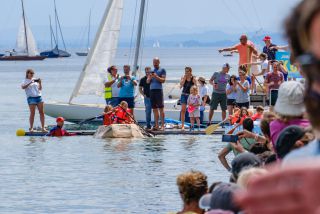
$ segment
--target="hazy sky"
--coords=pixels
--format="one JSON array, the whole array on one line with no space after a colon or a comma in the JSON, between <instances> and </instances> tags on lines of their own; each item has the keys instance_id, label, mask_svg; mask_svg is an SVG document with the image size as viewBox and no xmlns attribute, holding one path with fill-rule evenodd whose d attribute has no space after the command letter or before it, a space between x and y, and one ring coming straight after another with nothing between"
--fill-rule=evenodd
<instances>
[{"instance_id":1,"label":"hazy sky","mask_svg":"<svg viewBox=\"0 0 320 214\"><path fill-rule=\"evenodd\" d=\"M257 30L261 28L270 31L279 31L283 20L289 10L300 0L146 0L149 1L147 27L162 27L187 28L191 29L196 27L205 28L210 28L225 31L232 29L236 29L245 32L248 30ZM62 25L66 27L75 26L82 26L86 24L88 19L89 9L92 8L93 16L93 25L98 25L107 4L108 0L56 0L59 14ZM53 0L24 0L28 19L31 26L44 26L48 25L48 16L53 13ZM1 17L0 22L0 30L11 28L17 28L21 12L20 0L0 0L1 5L0 10ZM125 0L125 14L123 20L123 24L131 27L134 14L136 0Z\"/></svg>"}]
</instances>

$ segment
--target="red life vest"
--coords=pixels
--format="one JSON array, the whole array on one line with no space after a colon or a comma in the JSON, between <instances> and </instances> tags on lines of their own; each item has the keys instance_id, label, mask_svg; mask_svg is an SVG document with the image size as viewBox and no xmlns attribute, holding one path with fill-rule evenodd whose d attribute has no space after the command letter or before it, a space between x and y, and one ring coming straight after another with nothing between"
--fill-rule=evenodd
<instances>
[{"instance_id":1,"label":"red life vest","mask_svg":"<svg viewBox=\"0 0 320 214\"><path fill-rule=\"evenodd\" d=\"M116 120L115 118L116 123L127 124L131 123L131 119L129 115L128 114L128 113L131 113L130 109L125 110L122 108L121 107L117 107L115 111Z\"/></svg>"},{"instance_id":2,"label":"red life vest","mask_svg":"<svg viewBox=\"0 0 320 214\"><path fill-rule=\"evenodd\" d=\"M68 136L72 136L76 134L71 134L67 132L67 131L58 126L55 126L55 127L51 129L48 135L49 136L57 137Z\"/></svg>"},{"instance_id":3,"label":"red life vest","mask_svg":"<svg viewBox=\"0 0 320 214\"><path fill-rule=\"evenodd\" d=\"M103 119L103 125L107 126L112 124L113 122L114 117L114 113L112 112L107 112L109 113L105 113Z\"/></svg>"}]
</instances>

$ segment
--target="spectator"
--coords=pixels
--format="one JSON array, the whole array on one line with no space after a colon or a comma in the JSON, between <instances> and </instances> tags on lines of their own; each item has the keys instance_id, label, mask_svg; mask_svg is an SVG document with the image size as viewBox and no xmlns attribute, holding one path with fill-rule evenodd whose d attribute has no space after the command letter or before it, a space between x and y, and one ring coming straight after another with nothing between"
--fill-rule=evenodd
<instances>
[{"instance_id":1,"label":"spectator","mask_svg":"<svg viewBox=\"0 0 320 214\"><path fill-rule=\"evenodd\" d=\"M256 111L256 113L251 117L253 121L260 120L261 120L263 116L264 110L263 106L257 106Z\"/></svg>"},{"instance_id":2,"label":"spectator","mask_svg":"<svg viewBox=\"0 0 320 214\"><path fill-rule=\"evenodd\" d=\"M245 67L244 66L240 66L239 69L239 73L240 81L238 81L236 82L237 88L237 93L236 102L238 107L246 107L247 109L249 108L250 96L250 87L249 83L246 79L245 70L244 72Z\"/></svg>"},{"instance_id":3,"label":"spectator","mask_svg":"<svg viewBox=\"0 0 320 214\"><path fill-rule=\"evenodd\" d=\"M145 109L146 117L146 121L147 129L151 129L151 114L152 110L150 98L150 83L147 83L147 79L152 77L151 76L150 70L151 72L151 67L145 67L145 76L140 80L139 85L139 91L142 96L143 94L144 100Z\"/></svg>"},{"instance_id":4,"label":"spectator","mask_svg":"<svg viewBox=\"0 0 320 214\"><path fill-rule=\"evenodd\" d=\"M200 108L200 120L202 124L206 103L207 104L211 103L210 102L209 91L205 78L201 77L198 78L199 86L199 94L202 102Z\"/></svg>"},{"instance_id":5,"label":"spectator","mask_svg":"<svg viewBox=\"0 0 320 214\"><path fill-rule=\"evenodd\" d=\"M240 43L239 43L232 47L220 49L219 51L220 53L226 51L238 51L239 55L239 65L247 64L252 62L252 56L253 54L257 55L258 53L254 45L251 41L248 41L248 37L245 35L241 35L240 39Z\"/></svg>"},{"instance_id":6,"label":"spectator","mask_svg":"<svg viewBox=\"0 0 320 214\"><path fill-rule=\"evenodd\" d=\"M198 92L198 88L196 86L192 86L190 90L191 93L187 100L188 110L190 117L191 126L190 127L190 131L193 131L194 129L194 124L195 120L196 120L198 128L198 131L200 131L200 110L201 100L200 96Z\"/></svg>"},{"instance_id":7,"label":"spectator","mask_svg":"<svg viewBox=\"0 0 320 214\"><path fill-rule=\"evenodd\" d=\"M180 98L181 108L180 119L181 117L181 129L184 130L184 126L186 111L187 101L190 94L190 90L192 86L197 85L196 77L192 75L192 68L190 67L185 67L185 73L180 82L180 88L182 88L182 93Z\"/></svg>"},{"instance_id":8,"label":"spectator","mask_svg":"<svg viewBox=\"0 0 320 214\"><path fill-rule=\"evenodd\" d=\"M233 115L233 111L235 106L236 106L237 90L237 84L236 76L234 75L232 75L229 80L229 82L226 87L227 101L227 107L229 116Z\"/></svg>"},{"instance_id":9,"label":"spectator","mask_svg":"<svg viewBox=\"0 0 320 214\"><path fill-rule=\"evenodd\" d=\"M119 102L122 103L120 102L124 101L128 103L129 110L130 109L132 114L134 114L134 87L137 86L137 82L135 77L134 76L130 76L130 66L128 65L124 65L123 70L124 68L124 76L121 77L118 83L118 88L120 88L119 97Z\"/></svg>"},{"instance_id":10,"label":"spectator","mask_svg":"<svg viewBox=\"0 0 320 214\"><path fill-rule=\"evenodd\" d=\"M266 85L268 89L267 94L270 95L270 102L271 110L273 110L273 106L275 105L278 95L278 90L280 86L284 81L284 77L282 73L278 71L278 64L277 62L273 62L272 65L273 71L268 73L265 79L265 85Z\"/></svg>"},{"instance_id":11,"label":"spectator","mask_svg":"<svg viewBox=\"0 0 320 214\"><path fill-rule=\"evenodd\" d=\"M197 214L201 214L205 211L199 207L199 201L202 196L206 193L208 189L207 176L204 174L198 171L192 171L194 170L187 172L182 174L177 177L177 184L179 191L181 197L183 202L183 207L181 211L176 213L179 214L192 213Z\"/></svg>"},{"instance_id":12,"label":"spectator","mask_svg":"<svg viewBox=\"0 0 320 214\"><path fill-rule=\"evenodd\" d=\"M243 138L238 141L239 142L233 143L234 142L229 142L228 145L223 148L219 153L218 157L223 166L229 171L231 170L231 168L228 163L226 159L226 157L232 150L235 156L236 156L243 152L248 151L255 142L255 139L253 138ZM251 132L252 132L254 125L253 126L253 121L249 118L248 118L244 120L243 125L243 129L248 131Z\"/></svg>"},{"instance_id":13,"label":"spectator","mask_svg":"<svg viewBox=\"0 0 320 214\"><path fill-rule=\"evenodd\" d=\"M265 53L261 53L259 56L259 58L260 62L252 63L248 65L260 65L261 67L261 71L258 73L252 73L251 80L252 81L251 88L252 91L256 91L256 86L255 81L256 79L258 83L260 86L260 82L258 82L257 76L259 76L263 75L264 79L269 71L269 62ZM262 90L264 89L262 88L261 88Z\"/></svg>"},{"instance_id":14,"label":"spectator","mask_svg":"<svg viewBox=\"0 0 320 214\"><path fill-rule=\"evenodd\" d=\"M257 177L259 177L268 173L269 172L265 169L261 168L250 168L248 169L242 170L239 175L239 177L237 183L239 186L245 189L247 189L248 185L250 181L251 180Z\"/></svg>"},{"instance_id":15,"label":"spectator","mask_svg":"<svg viewBox=\"0 0 320 214\"><path fill-rule=\"evenodd\" d=\"M111 105L114 107L115 107L120 103L119 98L119 94L120 90L118 87L119 78L119 74L116 72L118 71L116 66L112 66L108 68L108 70L107 77L104 84L105 86L105 97L106 103L107 105Z\"/></svg>"},{"instance_id":16,"label":"spectator","mask_svg":"<svg viewBox=\"0 0 320 214\"><path fill-rule=\"evenodd\" d=\"M279 61L278 66L278 70L282 73L284 77L284 81L288 81L288 71L286 67L284 65L283 61Z\"/></svg>"},{"instance_id":17,"label":"spectator","mask_svg":"<svg viewBox=\"0 0 320 214\"><path fill-rule=\"evenodd\" d=\"M269 36L265 36L263 40L265 42L265 46L263 48L263 54L264 52L267 56L267 59L270 60L274 60L276 59L276 55L277 49L272 47L277 47L277 45L273 44L271 41L271 37Z\"/></svg>"},{"instance_id":18,"label":"spectator","mask_svg":"<svg viewBox=\"0 0 320 214\"><path fill-rule=\"evenodd\" d=\"M222 68L222 71L214 73L209 81L212 86L213 84L213 90L210 104L209 119L208 125L212 124L211 123L212 118L214 114L214 110L217 110L219 103L222 111L222 120L225 120L226 116L227 105L226 86L230 78L230 76L228 73L230 69L230 65L227 63L225 63Z\"/></svg>"},{"instance_id":19,"label":"spectator","mask_svg":"<svg viewBox=\"0 0 320 214\"><path fill-rule=\"evenodd\" d=\"M282 84L279 89L279 96L275 105L275 111L279 116L279 118L275 120L270 123L270 130L273 147L275 144L281 131L286 127L292 125L296 125L306 127L310 125L308 120L304 119L303 115L304 115L305 111L304 100L304 87L301 83L294 81L290 81Z\"/></svg>"},{"instance_id":20,"label":"spectator","mask_svg":"<svg viewBox=\"0 0 320 214\"><path fill-rule=\"evenodd\" d=\"M164 116L165 118L164 109L164 105L163 88L162 84L165 82L166 78L166 70L162 68L160 68L160 59L156 57L156 58L153 59L153 63L154 69L151 73L150 79L149 77L146 83L150 83L150 100L154 115L154 120L155 124L153 128L154 132L155 131L159 130L159 115L161 118L161 125L162 125L161 129L164 130Z\"/></svg>"}]
</instances>

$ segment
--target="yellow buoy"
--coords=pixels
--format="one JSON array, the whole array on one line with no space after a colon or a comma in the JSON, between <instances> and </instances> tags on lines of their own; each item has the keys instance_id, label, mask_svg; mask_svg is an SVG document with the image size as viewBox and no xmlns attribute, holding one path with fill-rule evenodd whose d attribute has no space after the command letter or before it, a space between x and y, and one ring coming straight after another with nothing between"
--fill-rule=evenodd
<instances>
[{"instance_id":1,"label":"yellow buoy","mask_svg":"<svg viewBox=\"0 0 320 214\"><path fill-rule=\"evenodd\" d=\"M16 136L25 136L26 133L24 129L18 129L16 132Z\"/></svg>"}]
</instances>

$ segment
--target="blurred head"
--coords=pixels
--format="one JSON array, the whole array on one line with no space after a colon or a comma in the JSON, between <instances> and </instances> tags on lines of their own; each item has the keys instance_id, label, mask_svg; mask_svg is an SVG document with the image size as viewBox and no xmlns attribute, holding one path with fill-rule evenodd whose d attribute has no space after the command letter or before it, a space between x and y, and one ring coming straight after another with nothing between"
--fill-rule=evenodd
<instances>
[{"instance_id":1,"label":"blurred head","mask_svg":"<svg viewBox=\"0 0 320 214\"><path fill-rule=\"evenodd\" d=\"M275 113L271 112L265 112L263 115L263 117L261 121L260 122L260 126L262 134L266 137L269 142L271 142L270 124L273 120L277 119L277 117Z\"/></svg>"},{"instance_id":2,"label":"blurred head","mask_svg":"<svg viewBox=\"0 0 320 214\"><path fill-rule=\"evenodd\" d=\"M202 85L206 84L206 81L204 77L199 77L198 80L198 82Z\"/></svg>"},{"instance_id":3,"label":"blurred head","mask_svg":"<svg viewBox=\"0 0 320 214\"><path fill-rule=\"evenodd\" d=\"M125 75L129 75L130 73L130 65L124 65L123 67L124 73Z\"/></svg>"},{"instance_id":4,"label":"blurred head","mask_svg":"<svg viewBox=\"0 0 320 214\"><path fill-rule=\"evenodd\" d=\"M252 131L254 127L254 123L252 119L251 118L247 118L243 120L243 129L247 130L251 132L252 132Z\"/></svg>"},{"instance_id":5,"label":"blurred head","mask_svg":"<svg viewBox=\"0 0 320 214\"><path fill-rule=\"evenodd\" d=\"M266 45L270 45L271 43L271 37L269 36L265 36L263 40L264 41Z\"/></svg>"},{"instance_id":6,"label":"blurred head","mask_svg":"<svg viewBox=\"0 0 320 214\"><path fill-rule=\"evenodd\" d=\"M126 110L128 107L128 103L125 101L121 101L120 106Z\"/></svg>"},{"instance_id":7,"label":"blurred head","mask_svg":"<svg viewBox=\"0 0 320 214\"><path fill-rule=\"evenodd\" d=\"M245 107L243 107L239 110L241 110L240 113L240 117L247 116L249 116L249 113L247 108Z\"/></svg>"},{"instance_id":8,"label":"blurred head","mask_svg":"<svg viewBox=\"0 0 320 214\"><path fill-rule=\"evenodd\" d=\"M264 110L263 106L257 106L256 111L258 112L256 113L263 114Z\"/></svg>"},{"instance_id":9,"label":"blurred head","mask_svg":"<svg viewBox=\"0 0 320 214\"><path fill-rule=\"evenodd\" d=\"M58 126L62 127L64 124L64 118L62 117L58 117L56 120L57 126Z\"/></svg>"},{"instance_id":10,"label":"blurred head","mask_svg":"<svg viewBox=\"0 0 320 214\"><path fill-rule=\"evenodd\" d=\"M235 75L232 75L229 80L229 85L233 85L235 83L236 77Z\"/></svg>"},{"instance_id":11,"label":"blurred head","mask_svg":"<svg viewBox=\"0 0 320 214\"><path fill-rule=\"evenodd\" d=\"M106 113L112 110L113 109L112 105L106 105L104 111Z\"/></svg>"},{"instance_id":12,"label":"blurred head","mask_svg":"<svg viewBox=\"0 0 320 214\"><path fill-rule=\"evenodd\" d=\"M222 67L222 71L225 73L228 73L231 67L230 67L229 63L225 63Z\"/></svg>"},{"instance_id":13,"label":"blurred head","mask_svg":"<svg viewBox=\"0 0 320 214\"><path fill-rule=\"evenodd\" d=\"M247 74L247 69L245 65L240 65L238 68L238 72L240 75L240 71L241 72L245 74Z\"/></svg>"},{"instance_id":14,"label":"blurred head","mask_svg":"<svg viewBox=\"0 0 320 214\"><path fill-rule=\"evenodd\" d=\"M259 143L255 143L251 145L249 149L249 153L250 152L256 155L259 154L263 153L267 151L270 151L266 144Z\"/></svg>"},{"instance_id":15,"label":"blurred head","mask_svg":"<svg viewBox=\"0 0 320 214\"><path fill-rule=\"evenodd\" d=\"M265 53L261 53L260 55L259 53L259 58L261 61L265 61L267 59L267 55Z\"/></svg>"},{"instance_id":16,"label":"blurred head","mask_svg":"<svg viewBox=\"0 0 320 214\"><path fill-rule=\"evenodd\" d=\"M192 68L190 67L185 67L185 75L192 75Z\"/></svg>"},{"instance_id":17,"label":"blurred head","mask_svg":"<svg viewBox=\"0 0 320 214\"><path fill-rule=\"evenodd\" d=\"M116 75L118 70L117 71L117 67L113 65L114 66L109 67L108 70L109 73L114 76Z\"/></svg>"},{"instance_id":18,"label":"blurred head","mask_svg":"<svg viewBox=\"0 0 320 214\"><path fill-rule=\"evenodd\" d=\"M237 179L237 184L241 187L245 189L247 188L250 181L250 180L264 175L268 173L269 172L265 169L261 168L248 168L250 169L246 169L240 172L238 180Z\"/></svg>"},{"instance_id":19,"label":"blurred head","mask_svg":"<svg viewBox=\"0 0 320 214\"><path fill-rule=\"evenodd\" d=\"M202 196L206 193L208 189L207 176L201 172L192 170L188 172L181 174L177 177L177 184L181 198L185 204L189 204L193 202L198 202Z\"/></svg>"},{"instance_id":20,"label":"blurred head","mask_svg":"<svg viewBox=\"0 0 320 214\"><path fill-rule=\"evenodd\" d=\"M151 67L145 67L145 73L147 77L151 72Z\"/></svg>"},{"instance_id":21,"label":"blurred head","mask_svg":"<svg viewBox=\"0 0 320 214\"><path fill-rule=\"evenodd\" d=\"M159 68L160 66L160 59L157 57L156 56L153 60L153 65L155 68Z\"/></svg>"},{"instance_id":22,"label":"blurred head","mask_svg":"<svg viewBox=\"0 0 320 214\"><path fill-rule=\"evenodd\" d=\"M275 62L272 63L272 69L274 73L277 73L279 69L279 63L275 61Z\"/></svg>"},{"instance_id":23,"label":"blurred head","mask_svg":"<svg viewBox=\"0 0 320 214\"><path fill-rule=\"evenodd\" d=\"M26 79L32 79L34 75L34 71L31 69L27 69L26 72Z\"/></svg>"},{"instance_id":24,"label":"blurred head","mask_svg":"<svg viewBox=\"0 0 320 214\"><path fill-rule=\"evenodd\" d=\"M198 88L196 86L192 86L190 89L190 93L194 95L198 94Z\"/></svg>"},{"instance_id":25,"label":"blurred head","mask_svg":"<svg viewBox=\"0 0 320 214\"><path fill-rule=\"evenodd\" d=\"M246 153L241 153L234 158L231 164L231 166L232 180L236 182L238 178L239 174L242 170L254 167L260 167L262 163L260 159L255 155L249 152L244 152Z\"/></svg>"},{"instance_id":26,"label":"blurred head","mask_svg":"<svg viewBox=\"0 0 320 214\"><path fill-rule=\"evenodd\" d=\"M247 35L243 35L245 34L241 35L240 39L239 39L241 44L244 45L246 45L248 40L248 39Z\"/></svg>"}]
</instances>

